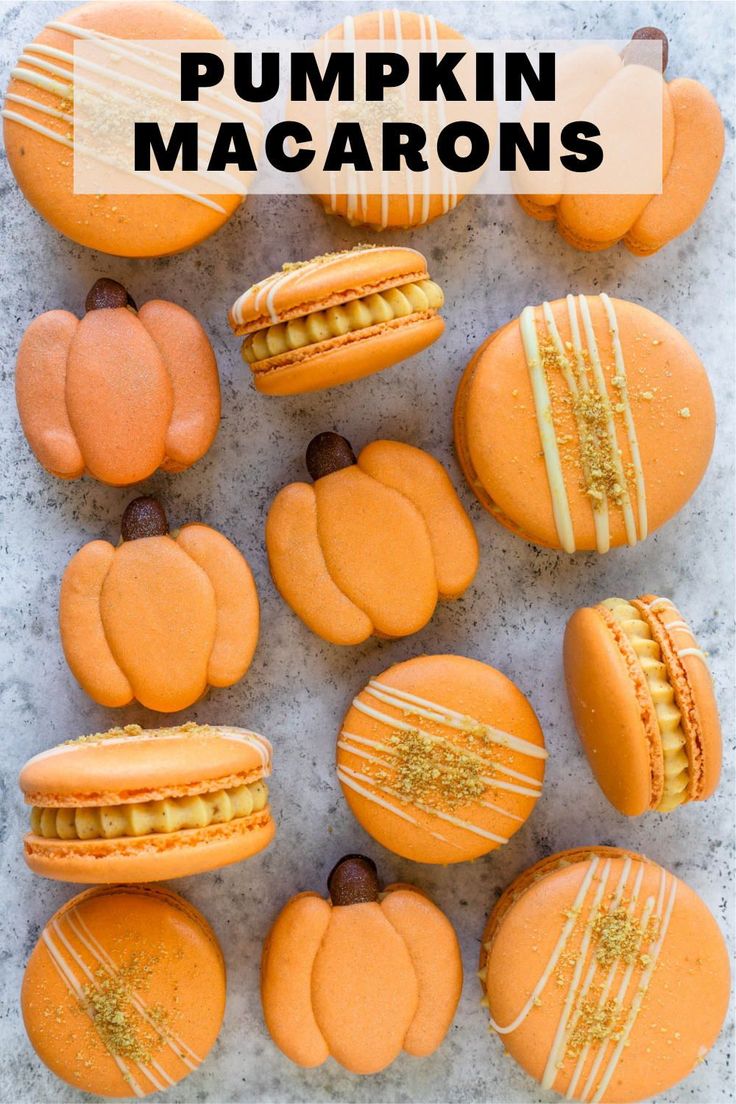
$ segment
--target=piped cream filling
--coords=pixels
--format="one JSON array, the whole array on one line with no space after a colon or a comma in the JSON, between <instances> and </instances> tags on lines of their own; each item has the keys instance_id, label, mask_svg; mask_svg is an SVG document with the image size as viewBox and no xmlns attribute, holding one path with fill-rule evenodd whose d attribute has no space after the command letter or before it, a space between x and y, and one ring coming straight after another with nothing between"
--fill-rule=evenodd
<instances>
[{"instance_id":1,"label":"piped cream filling","mask_svg":"<svg viewBox=\"0 0 736 1104\"><path fill-rule=\"evenodd\" d=\"M264 809L268 801L268 790L266 784L260 780L225 790L148 802L98 807L33 807L31 813L31 832L49 839L111 839L121 837L134 837L157 833L171 833L186 829L201 828L249 816Z\"/></svg>"},{"instance_id":2,"label":"piped cream filling","mask_svg":"<svg viewBox=\"0 0 736 1104\"><path fill-rule=\"evenodd\" d=\"M250 364L342 336L346 334L413 314L441 308L444 302L443 292L437 284L428 279L402 285L356 299L282 323L271 325L246 336L242 348L243 358Z\"/></svg>"},{"instance_id":3,"label":"piped cream filling","mask_svg":"<svg viewBox=\"0 0 736 1104\"><path fill-rule=\"evenodd\" d=\"M682 724L682 715L676 704L674 689L668 679L666 666L662 659L660 647L653 638L649 626L641 617L637 609L623 599L611 598L603 603L617 620L634 648L644 673L655 708L661 739L664 762L664 783L662 796L657 806L657 811L667 812L686 802L689 779L689 763L686 751L686 739Z\"/></svg>"}]
</instances>

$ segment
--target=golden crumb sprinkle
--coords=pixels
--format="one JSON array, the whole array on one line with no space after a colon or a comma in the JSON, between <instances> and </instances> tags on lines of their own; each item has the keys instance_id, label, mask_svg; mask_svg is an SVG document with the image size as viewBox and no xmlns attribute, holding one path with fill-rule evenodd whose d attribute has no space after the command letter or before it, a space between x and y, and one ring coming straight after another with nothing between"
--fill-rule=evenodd
<instances>
[{"instance_id":1,"label":"golden crumb sprinkle","mask_svg":"<svg viewBox=\"0 0 736 1104\"><path fill-rule=\"evenodd\" d=\"M686 419L691 417L691 410L687 407L683 407L678 411L678 415L682 418Z\"/></svg>"},{"instance_id":2,"label":"golden crumb sprinkle","mask_svg":"<svg viewBox=\"0 0 736 1104\"><path fill-rule=\"evenodd\" d=\"M101 966L95 973L95 981L86 985L82 992L82 1000L106 1049L112 1054L144 1064L149 1063L162 1038L167 1015L166 1010L159 1006L149 1012L153 1023L149 1026L132 1005L136 989L145 988L156 959L144 959L140 954L132 955L127 964L111 974Z\"/></svg>"},{"instance_id":3,"label":"golden crumb sprinkle","mask_svg":"<svg viewBox=\"0 0 736 1104\"><path fill-rule=\"evenodd\" d=\"M618 960L628 965L637 960L643 942L649 933L644 932L638 918L630 914L626 908L619 907L613 911L599 913L595 918L592 925L593 935L597 941L596 950L596 959L601 966L608 967Z\"/></svg>"},{"instance_id":4,"label":"golden crumb sprinkle","mask_svg":"<svg viewBox=\"0 0 736 1104\"><path fill-rule=\"evenodd\" d=\"M489 769L478 756L472 755L417 730L396 730L388 739L392 754L385 767L372 772L377 781L391 786L405 802L421 802L433 808L452 809L478 800L487 789L481 773Z\"/></svg>"},{"instance_id":5,"label":"golden crumb sprinkle","mask_svg":"<svg viewBox=\"0 0 736 1104\"><path fill-rule=\"evenodd\" d=\"M315 264L322 264L332 260L340 256L345 256L352 253L364 251L377 248L377 245L368 243L361 243L348 249L333 251L314 257L307 261L287 262L282 265L281 271L286 272L294 271Z\"/></svg>"},{"instance_id":6,"label":"golden crumb sprinkle","mask_svg":"<svg viewBox=\"0 0 736 1104\"><path fill-rule=\"evenodd\" d=\"M65 746L102 743L109 740L139 737L145 732L147 738L154 739L163 734L170 734L173 729L152 729L144 730L139 724L130 724L120 727L115 727L103 732L98 732L67 740L63 742ZM213 731L212 726L195 722L186 722L174 729L181 735L207 735Z\"/></svg>"},{"instance_id":7,"label":"golden crumb sprinkle","mask_svg":"<svg viewBox=\"0 0 736 1104\"><path fill-rule=\"evenodd\" d=\"M623 1024L623 1010L619 1002L612 997L601 1003L598 990L590 990L590 995L580 1001L576 1010L577 1018L573 1029L568 1038L566 1052L569 1057L576 1058L588 1046L604 1043L610 1039L616 1040L620 1035Z\"/></svg>"}]
</instances>

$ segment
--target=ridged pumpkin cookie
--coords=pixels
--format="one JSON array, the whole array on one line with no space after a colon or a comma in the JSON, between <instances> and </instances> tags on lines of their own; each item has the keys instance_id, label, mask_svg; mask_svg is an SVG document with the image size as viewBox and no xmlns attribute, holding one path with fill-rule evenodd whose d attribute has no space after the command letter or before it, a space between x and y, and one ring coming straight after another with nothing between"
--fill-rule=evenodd
<instances>
[{"instance_id":1,"label":"ridged pumpkin cookie","mask_svg":"<svg viewBox=\"0 0 736 1104\"><path fill-rule=\"evenodd\" d=\"M59 614L61 641L71 671L84 690L100 704L118 708L135 699L150 709L172 713L189 707L211 686L226 687L240 680L250 665L259 635L259 603L253 576L243 556L225 536L206 525L191 523L170 535L164 510L155 499L139 498L128 504L121 523L122 541L117 548L105 540L90 541L70 560L62 579Z\"/></svg>"},{"instance_id":2,"label":"ridged pumpkin cookie","mask_svg":"<svg viewBox=\"0 0 736 1104\"><path fill-rule=\"evenodd\" d=\"M673 326L641 305L603 295L576 295L530 307L489 337L471 360L460 382L455 407L455 439L459 460L470 485L482 505L504 525L529 542L571 552L636 544L672 517L690 498L703 476L712 451L715 429L715 409L707 374L694 349Z\"/></svg>"},{"instance_id":3,"label":"ridged pumpkin cookie","mask_svg":"<svg viewBox=\"0 0 736 1104\"><path fill-rule=\"evenodd\" d=\"M220 392L217 365L212 347L200 323L184 308L163 300L151 300L138 309L126 289L114 280L99 279L88 293L82 320L66 310L52 310L37 317L26 330L19 349L16 370L16 399L23 429L34 453L47 470L63 479L75 479L84 474L113 485L127 485L144 480L160 468L171 473L188 468L206 453L215 437L220 417Z\"/></svg>"},{"instance_id":4,"label":"ridged pumpkin cookie","mask_svg":"<svg viewBox=\"0 0 736 1104\"><path fill-rule=\"evenodd\" d=\"M261 994L266 1025L276 1045L295 1063L308 1068L320 1065L331 1056L351 1073L374 1074L389 1065L403 1051L416 1057L428 1056L440 1046L453 1020L462 987L462 965L457 937L448 919L422 892L408 885L387 886L381 893L374 862L362 856L349 854L338 863L328 878L329 900L314 893L300 893L281 910L264 945L261 972Z\"/></svg>"},{"instance_id":5,"label":"ridged pumpkin cookie","mask_svg":"<svg viewBox=\"0 0 736 1104\"><path fill-rule=\"evenodd\" d=\"M540 221L555 221L560 236L580 251L600 251L622 241L633 255L649 256L689 229L703 211L718 175L724 153L725 129L718 105L712 94L699 81L683 76L668 82L662 77L662 153L663 157L661 194L650 195L584 195L555 193L548 178L544 195L518 195L518 202L527 213ZM619 55L611 46L595 44L595 59L587 58L588 79L582 81L580 67L575 65L575 53L563 58L559 67L555 103L566 106L564 117L586 119L593 115L604 115L622 102L622 83L627 77L627 52ZM667 67L668 45L666 36L655 28L643 28L632 36L663 41L663 70Z\"/></svg>"},{"instance_id":6,"label":"ridged pumpkin cookie","mask_svg":"<svg viewBox=\"0 0 736 1104\"><path fill-rule=\"evenodd\" d=\"M687 802L706 800L717 788L721 766L721 732L713 685L706 657L685 620L670 600L649 594L629 601L613 597L592 608L580 608L571 617L565 633L564 658L567 687L576 726L593 771L605 795L620 812L637 816L647 811L668 812Z\"/></svg>"},{"instance_id":7,"label":"ridged pumpkin cookie","mask_svg":"<svg viewBox=\"0 0 736 1104\"><path fill-rule=\"evenodd\" d=\"M201 913L179 895L167 890L134 885L88 890L64 904L46 924L28 962L20 994L24 1026L37 1055L54 1074L78 1090L98 1097L141 1098L172 1087L199 1067L213 1047L222 1023L226 998L226 969L217 938Z\"/></svg>"},{"instance_id":8,"label":"ridged pumpkin cookie","mask_svg":"<svg viewBox=\"0 0 736 1104\"><path fill-rule=\"evenodd\" d=\"M473 528L442 465L419 448L393 441L375 441L364 448L357 460L347 440L334 433L322 433L312 440L307 451L307 468L315 483L292 483L278 493L269 511L266 527L266 542L272 577L283 598L313 632L334 644L359 644L373 634L398 638L419 631L431 619L440 598L458 598L473 581L479 555Z\"/></svg>"},{"instance_id":9,"label":"ridged pumpkin cookie","mask_svg":"<svg viewBox=\"0 0 736 1104\"><path fill-rule=\"evenodd\" d=\"M648 1099L675 1086L702 1062L718 1036L728 1007L730 984L729 954L718 924L700 897L677 877L644 857L617 848L593 846L550 856L526 871L509 886L492 911L483 937L480 977L493 1028L512 1057L547 1090L552 1089L581 1104L621 1104Z\"/></svg>"},{"instance_id":10,"label":"ridged pumpkin cookie","mask_svg":"<svg viewBox=\"0 0 736 1104\"><path fill-rule=\"evenodd\" d=\"M444 864L472 860L503 845L523 826L541 794L547 754L541 729L527 698L500 672L477 660L455 655L427 655L396 664L369 682L354 699L343 721L337 744L337 772L346 800L362 827L385 847L413 861Z\"/></svg>"}]
</instances>

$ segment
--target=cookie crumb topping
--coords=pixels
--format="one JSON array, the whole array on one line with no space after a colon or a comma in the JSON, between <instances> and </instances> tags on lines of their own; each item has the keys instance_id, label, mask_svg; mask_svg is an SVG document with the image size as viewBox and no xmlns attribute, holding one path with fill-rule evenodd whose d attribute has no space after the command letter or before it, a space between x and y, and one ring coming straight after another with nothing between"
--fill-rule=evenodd
<instances>
[{"instance_id":1,"label":"cookie crumb topping","mask_svg":"<svg viewBox=\"0 0 736 1104\"><path fill-rule=\"evenodd\" d=\"M402 800L408 802L420 802L434 808L453 809L479 799L487 788L481 771L490 769L477 757L413 729L393 731L388 741L393 754L390 768L377 769L375 776L377 780L390 783Z\"/></svg>"}]
</instances>

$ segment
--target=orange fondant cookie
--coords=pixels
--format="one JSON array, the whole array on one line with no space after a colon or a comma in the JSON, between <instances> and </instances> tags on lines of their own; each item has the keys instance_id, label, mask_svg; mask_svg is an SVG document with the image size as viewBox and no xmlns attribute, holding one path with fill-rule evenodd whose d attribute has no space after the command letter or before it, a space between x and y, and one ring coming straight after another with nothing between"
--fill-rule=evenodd
<instances>
[{"instance_id":1,"label":"orange fondant cookie","mask_svg":"<svg viewBox=\"0 0 736 1104\"><path fill-rule=\"evenodd\" d=\"M492 912L483 939L480 975L492 1025L510 1054L535 1080L577 1102L621 1104L647 1099L676 1085L702 1061L719 1033L727 1010L730 986L728 950L715 919L697 894L672 874L647 859L616 848L592 847L551 856L524 873L506 890Z\"/></svg>"},{"instance_id":2,"label":"orange fondant cookie","mask_svg":"<svg viewBox=\"0 0 736 1104\"><path fill-rule=\"evenodd\" d=\"M225 1010L227 972L215 934L201 913L176 893L136 885L89 890L66 902L47 923L28 961L21 992L22 1015L29 1038L40 1059L54 1074L78 1090L104 1097L141 1098L173 1086L199 1067L208 1055L218 1035Z\"/></svg>"},{"instance_id":3,"label":"orange fondant cookie","mask_svg":"<svg viewBox=\"0 0 736 1104\"><path fill-rule=\"evenodd\" d=\"M370 192L354 173L354 187L347 193L340 191L340 174L322 173L319 186L322 190L329 184L329 193L316 195L326 213L340 215L354 226L366 225L375 230L406 229L425 224L454 209L463 197L458 191L458 177L448 171L442 174L442 191L433 191L429 173L405 171L394 193ZM450 41L452 49L470 51L472 46L462 35L440 21L432 14L422 14L395 8L349 16L325 35L324 41L333 46L335 42L344 42L347 48L367 49L402 53L402 44L409 42L423 50L441 53L444 44ZM388 90L383 107L383 115L388 119L396 118L422 126L429 137L428 145L436 140L454 106L450 101L419 104L414 90ZM349 117L361 122L365 133L370 133L376 126L376 104L365 100L365 89L360 87ZM343 117L336 114L334 122L329 111L322 111L315 118L312 129L326 146L328 128ZM295 104L294 114L298 119L304 110L304 104ZM310 169L303 173L307 187L310 182ZM466 107L458 118L468 115ZM386 173L380 182L385 188Z\"/></svg>"},{"instance_id":4,"label":"orange fondant cookie","mask_svg":"<svg viewBox=\"0 0 736 1104\"><path fill-rule=\"evenodd\" d=\"M431 1054L441 1045L454 1017L462 986L462 964L456 935L448 919L424 894L408 885L393 885L381 892L374 862L361 855L343 857L328 877L329 900L311 892L298 894L280 912L263 947L261 993L266 1025L276 1045L294 1062L303 1067L320 1066L330 1055L352 1073L371 1074L386 1068L403 1050L417 1058Z\"/></svg>"},{"instance_id":5,"label":"orange fondant cookie","mask_svg":"<svg viewBox=\"0 0 736 1104\"><path fill-rule=\"evenodd\" d=\"M661 195L582 195L570 194L522 195L517 198L523 209L534 218L544 221L555 220L559 233L568 243L582 251L604 250L622 240L632 253L642 256L651 255L687 230L699 216L709 198L720 168L724 150L725 130L719 107L711 93L695 79L680 78L667 82L662 78L663 107L662 114L663 175ZM569 97L578 118L586 118L586 104L594 103L599 109L608 96L616 96L616 82L627 59L608 47L600 47L602 54L596 67L597 81L587 89L585 102L580 101L580 88L575 69L568 66L568 87L557 87L558 103ZM666 36L654 27L635 32L634 38L661 38L663 42L663 69L667 66L668 48Z\"/></svg>"},{"instance_id":6,"label":"orange fondant cookie","mask_svg":"<svg viewBox=\"0 0 736 1104\"><path fill-rule=\"evenodd\" d=\"M263 779L271 773L271 745L262 737L245 729L189 723L179 727L145 730L134 724L64 743L32 758L21 771L20 784L31 810L31 828L24 840L24 858L33 871L48 877L71 882L155 881L184 876L245 859L267 847L276 832L268 804L268 791Z\"/></svg>"},{"instance_id":7,"label":"orange fondant cookie","mask_svg":"<svg viewBox=\"0 0 736 1104\"><path fill-rule=\"evenodd\" d=\"M419 631L431 619L439 598L456 599L469 587L477 569L478 551L474 531L442 465L419 448L393 441L375 441L364 448L357 461L347 440L328 432L316 436L307 449L306 464L315 484L293 483L281 490L271 506L266 525L266 542L272 577L283 598L314 633L335 644L359 644L370 636L400 637Z\"/></svg>"},{"instance_id":8,"label":"orange fondant cookie","mask_svg":"<svg viewBox=\"0 0 736 1104\"><path fill-rule=\"evenodd\" d=\"M595 607L577 609L566 628L564 652L566 680L574 718L591 767L606 796L620 812L637 816L649 810L667 812L684 803L707 799L717 787L721 765L721 733L716 700L707 661L686 621L669 599L648 595L629 601L613 597Z\"/></svg>"},{"instance_id":9,"label":"orange fondant cookie","mask_svg":"<svg viewBox=\"0 0 736 1104\"><path fill-rule=\"evenodd\" d=\"M98 280L87 296L83 319L61 309L42 314L31 323L21 342L16 367L16 396L22 425L32 449L45 468L61 478L73 479L86 472L105 483L122 486L144 480L159 468L171 472L185 470L206 453L216 435L220 414L219 378L213 349L199 322L185 309L164 300L151 300L138 309L126 289L111 279Z\"/></svg>"},{"instance_id":10,"label":"orange fondant cookie","mask_svg":"<svg viewBox=\"0 0 736 1104\"><path fill-rule=\"evenodd\" d=\"M48 24L25 50L12 71L3 109L5 145L10 166L27 200L58 231L84 246L117 256L152 257L186 250L209 236L228 220L242 200L240 195L224 194L201 196L186 187L149 194L75 194L73 104L75 80L72 68L76 43L92 41L111 51L102 81L90 65L83 70L85 92L105 91L105 99L121 105L121 112L145 92L146 85L159 83L166 73L177 73L171 61L135 44L135 40L210 40L224 37L205 15L168 0L156 0L143 4L129 0L96 1L71 10ZM121 56L115 53L109 37L124 40L125 77L135 59L138 84L122 77ZM178 81L171 79L165 91L178 99Z\"/></svg>"},{"instance_id":11,"label":"orange fondant cookie","mask_svg":"<svg viewBox=\"0 0 736 1104\"><path fill-rule=\"evenodd\" d=\"M77 681L100 705L122 706L135 699L148 708L171 713L187 708L211 686L229 687L245 675L254 654L259 632L259 603L254 581L246 560L227 538L208 526L191 522L170 536L165 513L156 499L139 498L128 504L121 523L122 542L117 548L102 539L88 543L71 559L62 579L59 616L62 645L68 663Z\"/></svg>"},{"instance_id":12,"label":"orange fondant cookie","mask_svg":"<svg viewBox=\"0 0 736 1104\"><path fill-rule=\"evenodd\" d=\"M444 301L440 287L429 278L425 257L414 249L393 246L379 247L365 246L322 256L308 262L284 265L283 269L250 288L234 303L227 317L235 334L245 337L241 353L252 370L255 387L264 393L283 395L323 389L376 373L424 349L441 335L445 325L438 313Z\"/></svg>"},{"instance_id":13,"label":"orange fondant cookie","mask_svg":"<svg viewBox=\"0 0 736 1104\"><path fill-rule=\"evenodd\" d=\"M546 754L542 731L528 700L507 677L484 663L457 655L430 655L397 664L370 681L355 698L344 719L337 743L337 771L347 802L364 829L386 848L414 861L443 864L471 860L506 843L525 822L542 791Z\"/></svg>"},{"instance_id":14,"label":"orange fondant cookie","mask_svg":"<svg viewBox=\"0 0 736 1104\"><path fill-rule=\"evenodd\" d=\"M690 498L702 478L712 450L715 428L713 399L707 375L693 348L673 326L642 306L603 295L571 296L535 307L526 307L519 318L499 329L480 348L468 365L459 387L455 409L455 441L461 465L480 503L508 528L533 543L572 552L635 544L672 517Z\"/></svg>"}]
</instances>

